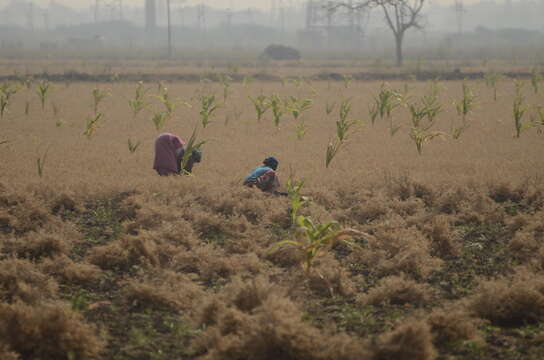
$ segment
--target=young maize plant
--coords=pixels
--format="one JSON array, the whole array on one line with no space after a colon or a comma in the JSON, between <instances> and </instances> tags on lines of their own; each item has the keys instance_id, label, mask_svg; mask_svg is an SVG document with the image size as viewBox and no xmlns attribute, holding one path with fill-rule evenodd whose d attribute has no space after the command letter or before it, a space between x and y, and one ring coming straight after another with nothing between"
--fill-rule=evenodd
<instances>
[{"instance_id":1,"label":"young maize plant","mask_svg":"<svg viewBox=\"0 0 544 360\"><path fill-rule=\"evenodd\" d=\"M303 120L297 124L295 130L297 138L299 141L303 140L305 135L306 135L306 128L304 120Z\"/></svg>"},{"instance_id":2,"label":"young maize plant","mask_svg":"<svg viewBox=\"0 0 544 360\"><path fill-rule=\"evenodd\" d=\"M37 93L39 97L41 103L42 111L44 111L46 102L51 90L51 86L47 80L43 80L38 83Z\"/></svg>"},{"instance_id":3,"label":"young maize plant","mask_svg":"<svg viewBox=\"0 0 544 360\"><path fill-rule=\"evenodd\" d=\"M11 85L13 84L8 83L4 83L0 85L0 119L3 119L3 117L8 108L10 101L11 97L17 93L18 89L18 87Z\"/></svg>"},{"instance_id":4,"label":"young maize plant","mask_svg":"<svg viewBox=\"0 0 544 360\"><path fill-rule=\"evenodd\" d=\"M349 88L351 81L352 83L353 77L350 75L348 75L344 74L343 76L342 74L343 84L344 82L344 86L347 90Z\"/></svg>"},{"instance_id":5,"label":"young maize plant","mask_svg":"<svg viewBox=\"0 0 544 360\"><path fill-rule=\"evenodd\" d=\"M419 155L421 155L423 144L436 138L445 136L441 131L431 131L431 129L435 123L436 117L441 110L441 106L438 102L438 99L432 94L429 96L424 96L419 103L409 104L409 111L410 110L412 126L409 135L416 146Z\"/></svg>"},{"instance_id":6,"label":"young maize plant","mask_svg":"<svg viewBox=\"0 0 544 360\"><path fill-rule=\"evenodd\" d=\"M418 127L412 127L410 133L410 137L413 141L416 146L419 155L422 155L422 150L423 144L432 140L435 138L440 137L440 138L444 136L443 132L437 131L428 131L427 129Z\"/></svg>"},{"instance_id":7,"label":"young maize plant","mask_svg":"<svg viewBox=\"0 0 544 360\"><path fill-rule=\"evenodd\" d=\"M232 78L228 75L222 75L224 74L220 75L219 79L223 87L223 100L225 103L229 95L229 90L232 82Z\"/></svg>"},{"instance_id":8,"label":"young maize plant","mask_svg":"<svg viewBox=\"0 0 544 360\"><path fill-rule=\"evenodd\" d=\"M330 103L327 102L325 105L325 109L327 116L328 116L333 112L336 105L336 102Z\"/></svg>"},{"instance_id":9,"label":"young maize plant","mask_svg":"<svg viewBox=\"0 0 544 360\"><path fill-rule=\"evenodd\" d=\"M155 96L160 102L164 105L166 114L167 114L168 118L171 118L174 112L177 105L174 101L170 96L167 88L162 85L162 83L159 83L159 95ZM190 104L183 102L186 106L190 107Z\"/></svg>"},{"instance_id":10,"label":"young maize plant","mask_svg":"<svg viewBox=\"0 0 544 360\"><path fill-rule=\"evenodd\" d=\"M186 169L190 159L194 150L202 151L202 149L203 145L208 141L206 140L198 142L197 140L198 132L197 128L195 127L189 140L186 144L184 154L182 158L182 169ZM186 175L190 175L190 173L186 172L185 173Z\"/></svg>"},{"instance_id":11,"label":"young maize plant","mask_svg":"<svg viewBox=\"0 0 544 360\"><path fill-rule=\"evenodd\" d=\"M292 114L294 119L297 120L301 114L310 108L314 100L310 99L299 99L293 96L290 96L285 102L285 106L287 111L288 111Z\"/></svg>"},{"instance_id":12,"label":"young maize plant","mask_svg":"<svg viewBox=\"0 0 544 360\"><path fill-rule=\"evenodd\" d=\"M277 243L277 246L283 246L288 245L293 246L302 253L303 257L302 266L307 275L312 271L315 260L333 248L335 244L342 242L351 247L358 247L350 239L357 236L365 236L366 234L353 229L342 229L339 223L335 221L331 221L323 224L315 223L309 216L297 215L296 222L297 230L295 240L285 240Z\"/></svg>"},{"instance_id":13,"label":"young maize plant","mask_svg":"<svg viewBox=\"0 0 544 360\"><path fill-rule=\"evenodd\" d=\"M386 88L384 83L382 85L380 91L377 96L374 97L374 104L369 107L369 113L371 120L373 126L378 116L382 119L385 118L389 119L390 125L390 132L393 133L393 121L392 114L393 110L399 106L403 103L403 96L400 92Z\"/></svg>"},{"instance_id":14,"label":"young maize plant","mask_svg":"<svg viewBox=\"0 0 544 360\"><path fill-rule=\"evenodd\" d=\"M41 178L43 175L47 157L49 150L51 146L48 146L43 153L38 150L37 158L36 159L36 163L38 175Z\"/></svg>"},{"instance_id":15,"label":"young maize plant","mask_svg":"<svg viewBox=\"0 0 544 360\"><path fill-rule=\"evenodd\" d=\"M253 78L249 76L244 76L243 81L243 86L247 89L253 81Z\"/></svg>"},{"instance_id":16,"label":"young maize plant","mask_svg":"<svg viewBox=\"0 0 544 360\"><path fill-rule=\"evenodd\" d=\"M92 90L93 102L93 108L95 116L98 112L100 103L107 97L110 95L108 92L100 90L101 89L95 88Z\"/></svg>"},{"instance_id":17,"label":"young maize plant","mask_svg":"<svg viewBox=\"0 0 544 360\"><path fill-rule=\"evenodd\" d=\"M296 226L296 222L298 215L298 211L307 203L307 199L301 194L301 190L304 185L304 180L296 181L291 178L289 178L287 182L287 188L288 196L291 202L290 211L291 222L292 226Z\"/></svg>"},{"instance_id":18,"label":"young maize plant","mask_svg":"<svg viewBox=\"0 0 544 360\"><path fill-rule=\"evenodd\" d=\"M128 148L130 153L133 154L136 152L141 143L141 141L133 142L131 138L129 138L128 141Z\"/></svg>"},{"instance_id":19,"label":"young maize plant","mask_svg":"<svg viewBox=\"0 0 544 360\"><path fill-rule=\"evenodd\" d=\"M99 123L103 116L103 114L102 113L98 113L93 116L89 116L86 121L86 126L84 131L83 134L85 136L89 139L93 136L95 132L99 127Z\"/></svg>"},{"instance_id":20,"label":"young maize plant","mask_svg":"<svg viewBox=\"0 0 544 360\"><path fill-rule=\"evenodd\" d=\"M520 138L521 133L526 130L530 128L534 125L532 121L523 121L523 117L529 107L525 103L525 98L522 92L523 83L515 80L516 91L516 95L514 99L513 106L513 113L515 128L515 137Z\"/></svg>"},{"instance_id":21,"label":"young maize plant","mask_svg":"<svg viewBox=\"0 0 544 360\"><path fill-rule=\"evenodd\" d=\"M258 122L260 122L262 118L262 117L270 107L271 105L266 96L262 95L260 95L254 98L253 99L250 95L249 98L252 102L255 108L255 110L257 114L257 118Z\"/></svg>"},{"instance_id":22,"label":"young maize plant","mask_svg":"<svg viewBox=\"0 0 544 360\"><path fill-rule=\"evenodd\" d=\"M156 113L155 113L152 118L152 121L157 131L163 128L165 124L167 119L169 116L167 112L164 112L160 111Z\"/></svg>"},{"instance_id":23,"label":"young maize plant","mask_svg":"<svg viewBox=\"0 0 544 360\"><path fill-rule=\"evenodd\" d=\"M336 139L334 140L329 140L326 151L326 163L325 161L326 168L328 168L330 164L335 157L338 152L343 144L341 140Z\"/></svg>"},{"instance_id":24,"label":"young maize plant","mask_svg":"<svg viewBox=\"0 0 544 360\"><path fill-rule=\"evenodd\" d=\"M200 115L203 128L206 128L211 122L211 118L213 114L220 106L219 104L215 103L216 99L215 95L202 95L201 98L201 108Z\"/></svg>"},{"instance_id":25,"label":"young maize plant","mask_svg":"<svg viewBox=\"0 0 544 360\"><path fill-rule=\"evenodd\" d=\"M533 89L534 93L537 94L539 93L540 82L542 81L542 77L541 73L534 69L532 73L531 82Z\"/></svg>"},{"instance_id":26,"label":"young maize plant","mask_svg":"<svg viewBox=\"0 0 544 360\"><path fill-rule=\"evenodd\" d=\"M339 114L340 120L336 121L337 131L337 138L341 143L347 140L348 133L351 127L356 124L355 120L349 121L348 117L351 111L352 107L351 101L349 99L343 101L340 105L340 109Z\"/></svg>"},{"instance_id":27,"label":"young maize plant","mask_svg":"<svg viewBox=\"0 0 544 360\"><path fill-rule=\"evenodd\" d=\"M485 73L484 78L485 82L487 86L493 88L494 94L494 101L497 101L497 83L501 78L501 74L495 72Z\"/></svg>"},{"instance_id":28,"label":"young maize plant","mask_svg":"<svg viewBox=\"0 0 544 360\"><path fill-rule=\"evenodd\" d=\"M537 121L533 120L533 123L538 127L537 132L540 134L542 134L544 130L544 107L540 106L539 105L536 109Z\"/></svg>"},{"instance_id":29,"label":"young maize plant","mask_svg":"<svg viewBox=\"0 0 544 360\"><path fill-rule=\"evenodd\" d=\"M279 129L282 115L283 115L283 103L281 99L277 94L274 94L270 96L270 98L269 103L272 110L274 123L277 129Z\"/></svg>"},{"instance_id":30,"label":"young maize plant","mask_svg":"<svg viewBox=\"0 0 544 360\"><path fill-rule=\"evenodd\" d=\"M462 100L456 104L456 109L459 116L461 116L461 125L458 127L454 127L453 120L450 127L453 139L459 139L463 132L467 129L469 125L467 119L468 115L471 113L474 106L475 100L475 96L469 86L464 82L463 82L462 86L463 96Z\"/></svg>"},{"instance_id":31,"label":"young maize plant","mask_svg":"<svg viewBox=\"0 0 544 360\"><path fill-rule=\"evenodd\" d=\"M144 88L143 82L140 81L136 90L134 99L131 99L128 101L129 105L133 112L133 118L134 118L148 105L145 100L145 95L148 90Z\"/></svg>"}]
</instances>

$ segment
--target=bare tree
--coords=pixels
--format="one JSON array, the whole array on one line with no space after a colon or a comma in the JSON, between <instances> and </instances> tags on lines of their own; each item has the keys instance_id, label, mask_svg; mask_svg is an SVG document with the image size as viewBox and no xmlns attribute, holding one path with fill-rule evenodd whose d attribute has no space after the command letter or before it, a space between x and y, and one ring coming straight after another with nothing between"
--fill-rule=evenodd
<instances>
[{"instance_id":1,"label":"bare tree","mask_svg":"<svg viewBox=\"0 0 544 360\"><path fill-rule=\"evenodd\" d=\"M341 2L331 5L330 8L335 9L341 7L345 7L353 9L370 8L374 8L378 7L382 9L384 13L386 22L395 37L397 66L403 65L403 54L402 49L405 32L412 27L418 29L423 28L422 18L420 13L426 0L365 0L353 5L351 3Z\"/></svg>"}]
</instances>

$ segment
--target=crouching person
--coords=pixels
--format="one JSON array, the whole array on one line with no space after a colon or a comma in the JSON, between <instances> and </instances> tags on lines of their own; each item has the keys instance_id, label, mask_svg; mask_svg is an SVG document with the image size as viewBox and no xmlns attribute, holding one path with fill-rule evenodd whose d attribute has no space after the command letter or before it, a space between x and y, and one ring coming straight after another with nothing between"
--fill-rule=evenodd
<instances>
[{"instance_id":1,"label":"crouching person","mask_svg":"<svg viewBox=\"0 0 544 360\"><path fill-rule=\"evenodd\" d=\"M154 168L160 176L177 175L187 173L191 173L195 163L200 163L202 158L201 150L193 149L184 169L183 166L183 158L185 154L185 142L175 135L168 133L163 133L158 136L155 141L155 151Z\"/></svg>"},{"instance_id":2,"label":"crouching person","mask_svg":"<svg viewBox=\"0 0 544 360\"><path fill-rule=\"evenodd\" d=\"M273 157L268 157L263 161L263 165L256 168L246 177L244 181L244 185L250 187L256 187L266 193L279 194L278 191L280 184L276 171L278 167L279 163L277 159Z\"/></svg>"}]
</instances>

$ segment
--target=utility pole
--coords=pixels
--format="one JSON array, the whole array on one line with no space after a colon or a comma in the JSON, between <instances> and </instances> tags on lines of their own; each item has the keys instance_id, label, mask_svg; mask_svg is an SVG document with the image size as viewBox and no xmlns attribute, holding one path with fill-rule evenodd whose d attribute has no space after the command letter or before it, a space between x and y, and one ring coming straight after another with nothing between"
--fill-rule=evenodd
<instances>
[{"instance_id":1,"label":"utility pole","mask_svg":"<svg viewBox=\"0 0 544 360\"><path fill-rule=\"evenodd\" d=\"M172 35L171 26L171 15L170 0L167 0L167 16L168 36L168 57L171 58L173 53Z\"/></svg>"},{"instance_id":2,"label":"utility pole","mask_svg":"<svg viewBox=\"0 0 544 360\"><path fill-rule=\"evenodd\" d=\"M463 2L463 0L455 0L454 7L456 14L457 26L458 34L462 34L463 32L463 18L465 10Z\"/></svg>"}]
</instances>

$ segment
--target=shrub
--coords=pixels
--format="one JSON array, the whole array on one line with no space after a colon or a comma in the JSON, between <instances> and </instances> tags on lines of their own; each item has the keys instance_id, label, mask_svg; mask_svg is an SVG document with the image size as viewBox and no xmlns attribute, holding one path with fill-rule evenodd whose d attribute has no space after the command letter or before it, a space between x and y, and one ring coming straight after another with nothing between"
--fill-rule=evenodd
<instances>
[{"instance_id":1,"label":"shrub","mask_svg":"<svg viewBox=\"0 0 544 360\"><path fill-rule=\"evenodd\" d=\"M373 360L388 360L392 359L399 360L432 360L436 358L436 352L432 342L432 336L429 325L422 321L415 321L402 324L392 331L384 334L380 336L379 341L374 350Z\"/></svg>"},{"instance_id":2,"label":"shrub","mask_svg":"<svg viewBox=\"0 0 544 360\"><path fill-rule=\"evenodd\" d=\"M431 249L433 253L442 258L454 257L460 255L462 250L462 242L458 235L453 230L449 218L443 215L440 215L432 218L431 223L424 227L424 231L431 241Z\"/></svg>"},{"instance_id":3,"label":"shrub","mask_svg":"<svg viewBox=\"0 0 544 360\"><path fill-rule=\"evenodd\" d=\"M528 323L535 323L544 319L544 279L525 272L520 272L512 279L504 279L493 280L482 283L477 293L469 300L468 309L478 316L485 319L489 320L493 323L502 326L518 326Z\"/></svg>"},{"instance_id":4,"label":"shrub","mask_svg":"<svg viewBox=\"0 0 544 360\"><path fill-rule=\"evenodd\" d=\"M64 305L56 304L50 304L37 307L17 303L12 305L0 304L0 339L14 351L26 359L60 360L79 359L92 359L97 357L103 346L102 342L95 334L92 328L83 322L82 318Z\"/></svg>"},{"instance_id":5,"label":"shrub","mask_svg":"<svg viewBox=\"0 0 544 360\"><path fill-rule=\"evenodd\" d=\"M358 302L365 306L368 305L379 305L384 304L400 305L411 304L415 306L422 306L428 304L431 300L433 296L432 288L426 284L420 284L413 280L407 279L403 276L391 276L381 280L377 286L369 290L367 294L363 295L358 298Z\"/></svg>"},{"instance_id":6,"label":"shrub","mask_svg":"<svg viewBox=\"0 0 544 360\"><path fill-rule=\"evenodd\" d=\"M321 296L332 297L338 295L346 297L352 296L355 292L355 286L351 280L348 273L334 257L331 253L319 258L316 262L314 271L308 273L308 284L310 289L315 293Z\"/></svg>"},{"instance_id":7,"label":"shrub","mask_svg":"<svg viewBox=\"0 0 544 360\"><path fill-rule=\"evenodd\" d=\"M300 60L301 56L299 51L291 47L282 45L277 45L274 44L267 46L261 55L264 58L268 58L274 60Z\"/></svg>"},{"instance_id":8,"label":"shrub","mask_svg":"<svg viewBox=\"0 0 544 360\"><path fill-rule=\"evenodd\" d=\"M0 260L0 300L11 303L19 300L27 303L34 304L46 299L56 297L58 290L58 284L51 278L43 274L31 263L25 260L14 259Z\"/></svg>"},{"instance_id":9,"label":"shrub","mask_svg":"<svg viewBox=\"0 0 544 360\"><path fill-rule=\"evenodd\" d=\"M127 282L124 291L124 298L132 307L141 308L168 308L177 311L186 310L190 309L203 294L202 289L185 275L176 273L169 271L164 271L150 275L143 279L132 279Z\"/></svg>"},{"instance_id":10,"label":"shrub","mask_svg":"<svg viewBox=\"0 0 544 360\"><path fill-rule=\"evenodd\" d=\"M433 335L433 341L436 346L445 345L445 344L468 340L476 340L478 336L478 331L475 325L475 320L468 315L465 311L461 310L444 308L435 310L428 316L426 320L430 327Z\"/></svg>"}]
</instances>

